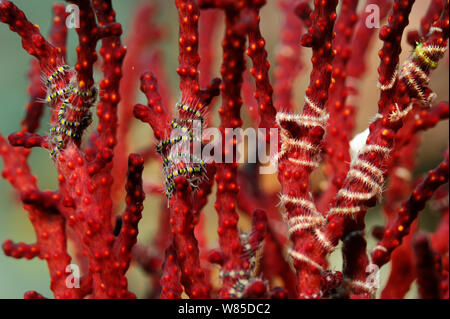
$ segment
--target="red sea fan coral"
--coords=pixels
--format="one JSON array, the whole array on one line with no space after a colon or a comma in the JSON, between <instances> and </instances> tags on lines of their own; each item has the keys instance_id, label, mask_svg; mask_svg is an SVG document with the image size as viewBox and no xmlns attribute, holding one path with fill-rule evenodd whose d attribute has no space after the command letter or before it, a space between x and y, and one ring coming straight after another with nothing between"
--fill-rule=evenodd
<instances>
[{"instance_id":1,"label":"red sea fan coral","mask_svg":"<svg viewBox=\"0 0 450 319\"><path fill-rule=\"evenodd\" d=\"M66 43L68 14L64 5L54 5L51 32L47 38L12 1L0 0L0 20L22 39L22 46L33 58L28 76L30 82L29 101L19 132L0 138L0 152L4 166L2 176L12 185L29 216L36 235L36 243L26 244L5 240L3 250L8 257L46 260L51 277L50 287L55 298L135 298L126 275L132 261L142 267L150 277L148 295L155 298L259 298L404 298L415 281L422 298L448 298L448 191L449 156L447 150L440 165L417 178L412 177L421 134L449 117L449 105L432 91L431 76L446 54L449 34L449 1L431 0L417 30L407 30L414 0L330 0L314 1L280 0L277 4L283 18L273 80L269 60L271 51L261 30L265 0L176 0L169 3L178 10L178 66L166 71L159 41L173 31L155 22L156 5L143 3L136 11L130 36L124 40L111 0L68 0L78 15L76 61L73 66L68 63ZM364 111L359 82L371 65L368 61L369 45L376 33L383 44L379 52L377 112L364 132L355 135L356 113ZM41 191L29 165L31 148L46 148L56 169L59 188L53 191ZM131 127L135 118L151 126L151 147L129 156ZM159 207L161 212L153 243L138 242L138 227L142 214L151 214ZM442 216L436 228L428 234L419 226L418 215L428 205ZM366 226L366 213L381 201L386 224ZM312 52L308 86L301 94L295 79L305 75L308 65L303 57L310 47ZM153 163L161 169L162 181L143 182L142 171ZM217 244L211 240L207 219L210 212L209 199L217 213ZM46 104L50 110L50 130L46 135L38 134ZM384 289L379 289L379 269L390 262L391 273ZM161 198L162 206L144 207L145 193ZM267 186L265 175L277 173L281 191ZM175 71L179 78L179 93L172 92L167 75ZM134 104L138 77L147 104ZM338 271L329 258L338 249L344 261ZM220 61L215 39L219 31L223 32ZM44 298L38 292L28 291L24 298ZM220 66L220 77L212 79L216 60ZM302 111L296 111L296 96L302 96ZM366 241L371 232L378 242L373 246ZM126 192L123 212L117 198ZM402 38L406 38L412 49L402 48ZM242 219L251 221L248 232L242 225ZM258 127L245 129L247 120ZM93 74L102 73L97 86ZM406 58L401 57L402 51L410 51ZM89 134L87 128L95 125L96 129Z\"/></svg>"}]
</instances>

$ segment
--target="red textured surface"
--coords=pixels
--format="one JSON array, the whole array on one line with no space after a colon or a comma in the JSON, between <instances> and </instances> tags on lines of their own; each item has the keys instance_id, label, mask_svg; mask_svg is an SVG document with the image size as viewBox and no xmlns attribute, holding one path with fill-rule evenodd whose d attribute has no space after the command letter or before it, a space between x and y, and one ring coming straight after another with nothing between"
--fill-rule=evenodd
<instances>
[{"instance_id":1,"label":"red textured surface","mask_svg":"<svg viewBox=\"0 0 450 319\"><path fill-rule=\"evenodd\" d=\"M42 84L67 58L64 5L53 6L53 22L48 41L11 1L0 2L0 20L21 37L23 48L34 58L29 69L29 102L18 132L0 138L0 152L4 165L2 176L11 184L36 232L36 243L4 241L3 254L18 259L41 259L47 263L51 280L50 286L55 298L135 298L128 286L127 272L133 261L141 266L149 276L149 297L162 298L228 298L375 298L376 289L368 285L367 265L381 267L390 261L391 274L380 298L403 298L416 280L421 298L448 298L448 198L447 189L449 166L447 150L441 165L415 179L416 155L422 142L421 134L449 118L448 101L433 102L429 78L446 50L449 33L448 1L433 0L425 11L418 30L407 30L414 0L368 0L362 5L356 0L317 0L313 1L279 0L278 5L283 16L275 69L270 70L270 48L261 29L261 12L267 0L172 0L178 12L178 68L166 70L160 43L169 32L168 26L156 22L157 5L142 5L136 10L130 38L125 39L110 0L68 0L80 8L81 27L77 29L78 41L75 68L55 81L55 90L67 87L71 81L81 91L95 87L94 74L100 71L99 100L95 105L89 98L69 96L74 107L64 111L70 119L81 120L92 112L99 121L91 136L66 137L57 154L51 157L58 172L58 190L40 190L28 162L32 147L52 150L55 143L51 136L38 135L48 91ZM237 164L238 141L222 139L223 152L232 144L232 163L206 163L198 186L186 173L173 179L175 189L167 199L163 190L167 183L142 181L143 170L151 160L165 170L160 161L170 154L165 150L157 154L153 145L139 154L129 154L133 117L149 125L153 134L144 138L158 143L171 138L173 120L188 122L198 110L207 125L215 125L214 114L219 118L218 131L244 126L241 108L247 109L250 125L279 130L278 178L282 193L264 188L265 178L258 173L261 164ZM367 54L376 30L365 26L369 4L379 5L381 18L388 17L378 34L383 46L379 52L378 115L371 121L366 145L354 157L350 153L360 95L358 84L368 69ZM144 210L145 192L162 199L156 234L148 243L138 243L139 222ZM367 248L365 215L382 197L385 223L374 228L378 246ZM311 47L311 68L302 111L295 111L295 79L303 75L307 62L303 55ZM440 214L439 223L431 234L423 234L417 216L428 205ZM81 264L81 288L73 290L66 285L66 268L74 258ZM208 205L215 198L217 242L209 242ZM328 257L342 240L343 269L331 270ZM58 125L63 99L57 97L50 105L50 124ZM407 64L400 60L403 38L414 47ZM138 78L148 104L134 104ZM176 72L179 78L179 90L172 92L166 75ZM312 184L317 168L323 172L323 183L318 187ZM24 299L46 298L35 291L27 291ZM174 101L186 104L190 108L172 111ZM249 220L251 230L243 232L241 216ZM217 36L222 39L220 56L213 43ZM126 196L123 213L116 198ZM214 78L214 64L220 65L220 78ZM68 240L74 244L74 257L68 253ZM210 109L216 97L220 99L218 110Z\"/></svg>"},{"instance_id":2,"label":"red textured surface","mask_svg":"<svg viewBox=\"0 0 450 319\"><path fill-rule=\"evenodd\" d=\"M301 42L302 46L313 47L313 69L310 75L310 83L305 94L317 104L320 109L324 109L328 94L328 88L331 83L333 52L332 46L333 28L336 18L336 11L337 1L315 2L314 10L311 15L312 26L308 29L308 33L303 36ZM282 158L279 164L279 173L278 177L282 186L282 193L292 197L310 200L309 178L312 171L311 167L297 164ZM297 291L300 297L304 297L320 293L321 287L321 281L320 270L305 262L294 261L294 266L297 271ZM318 125L310 130L288 122L286 128L290 135L299 140L308 140L312 145L319 146L325 131ZM309 231L296 231L291 237L296 252L310 254L323 249L315 243L315 236ZM309 162L313 160L314 155L310 152L293 148L285 157ZM306 210L288 203L285 207L289 218L309 214ZM306 103L303 110L304 115L320 116ZM324 264L326 260L317 253L313 260L320 264Z\"/></svg>"}]
</instances>

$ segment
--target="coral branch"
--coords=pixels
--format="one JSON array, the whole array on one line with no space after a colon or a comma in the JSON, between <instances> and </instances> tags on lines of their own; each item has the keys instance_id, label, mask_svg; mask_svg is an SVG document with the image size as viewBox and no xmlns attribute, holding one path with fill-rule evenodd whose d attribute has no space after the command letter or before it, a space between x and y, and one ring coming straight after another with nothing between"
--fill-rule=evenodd
<instances>
[{"instance_id":1,"label":"coral branch","mask_svg":"<svg viewBox=\"0 0 450 319\"><path fill-rule=\"evenodd\" d=\"M172 244L177 254L177 261L180 266L181 276L181 281L187 294L192 298L205 298L209 296L209 284L205 282L205 275L200 265L199 256L198 244L194 234L194 228L195 224L192 209L192 201L190 194L192 191L185 177L178 177L175 181L176 194L170 199L170 223L172 227L173 240Z\"/></svg>"},{"instance_id":2,"label":"coral branch","mask_svg":"<svg viewBox=\"0 0 450 319\"><path fill-rule=\"evenodd\" d=\"M147 96L148 106L139 104L134 107L134 113L135 117L144 122L148 123L152 128L155 136L159 141L165 137L170 136L170 129L169 124L170 120L161 103L161 98L158 92L158 84L154 75L149 72L145 72L141 77L141 90Z\"/></svg>"},{"instance_id":3,"label":"coral branch","mask_svg":"<svg viewBox=\"0 0 450 319\"><path fill-rule=\"evenodd\" d=\"M384 19L392 7L392 0L367 0L363 7L365 9L360 14L360 19L354 31L354 34L351 49L352 54L350 60L347 65L348 77L356 79L351 83L357 83L357 81L367 70L367 54L370 42L373 38L373 36L379 29L371 27L367 23L373 14L371 10L365 10L369 7L375 5L380 9L380 19Z\"/></svg>"},{"instance_id":4,"label":"coral branch","mask_svg":"<svg viewBox=\"0 0 450 319\"><path fill-rule=\"evenodd\" d=\"M53 46L40 34L39 27L29 22L24 13L19 9L10 1L2 1L0 4L0 21L9 25L11 30L19 34L22 39L22 46L29 54L35 56L39 61L42 70L46 70L57 65L62 57L61 53Z\"/></svg>"},{"instance_id":5,"label":"coral branch","mask_svg":"<svg viewBox=\"0 0 450 319\"><path fill-rule=\"evenodd\" d=\"M199 84L199 75L198 66L200 62L200 57L198 54L198 22L200 13L196 4L190 0L177 0L175 1L178 11L180 24L179 29L179 67L177 68L177 72L180 77L180 88L182 95L181 100L191 103L198 97L198 93L200 89Z\"/></svg>"},{"instance_id":6,"label":"coral branch","mask_svg":"<svg viewBox=\"0 0 450 319\"><path fill-rule=\"evenodd\" d=\"M71 259L67 252L65 228L65 219L57 212L49 213L44 206L24 203L24 207L29 213L29 218L32 223L35 230L37 241L37 251L31 251L32 255L39 253L39 257L46 260L49 269L51 280L51 288L56 298L81 298L76 289L67 289L64 275L66 271L66 267L70 264ZM24 194L37 191L36 177L32 175L30 170L26 161L28 156L29 151L22 148L14 148L8 144L4 138L0 135L0 148L5 168L2 173L2 177L8 180L18 192ZM6 253L8 250L8 244L4 248Z\"/></svg>"},{"instance_id":7,"label":"coral branch","mask_svg":"<svg viewBox=\"0 0 450 319\"><path fill-rule=\"evenodd\" d=\"M19 133L14 133L9 136L8 139L10 143L12 146L28 148L39 147L48 148L46 138L34 133L22 132L17 132Z\"/></svg>"},{"instance_id":8,"label":"coral branch","mask_svg":"<svg viewBox=\"0 0 450 319\"><path fill-rule=\"evenodd\" d=\"M246 38L234 29L239 18L239 12L233 9L225 10L225 36L222 42L223 54L223 60L221 68L221 73L223 81L221 87L222 101L222 105L219 110L221 122L219 129L222 134L222 143L224 151L226 146L225 135L225 129L239 127L243 124L240 115L240 110L242 103L240 95L245 67L244 53ZM220 248L224 258L223 271L239 271L242 267L240 258L241 248L238 229L237 226L239 217L236 211L236 194L239 190L237 183L237 165L236 161L237 155L236 147L233 140L233 146L229 151L233 152L233 163L218 163L216 172L217 190L215 207L219 220L218 232ZM221 297L229 297L228 291L234 284L237 278L229 277L224 277L220 293Z\"/></svg>"},{"instance_id":9,"label":"coral branch","mask_svg":"<svg viewBox=\"0 0 450 319\"><path fill-rule=\"evenodd\" d=\"M266 40L262 37L259 26L259 10L265 3L265 1L252 2L252 6L243 12L240 19L246 21L248 31L249 47L246 54L252 59L253 67L249 70L255 79L256 87L254 95L257 101L260 121L259 127L264 128L267 130L273 127L276 127L275 120L276 111L273 105L272 97L273 89L269 79L269 70L270 64L267 58L267 53L265 49ZM268 142L270 138L269 136L270 132L266 131L266 139Z\"/></svg>"},{"instance_id":10,"label":"coral branch","mask_svg":"<svg viewBox=\"0 0 450 319\"><path fill-rule=\"evenodd\" d=\"M346 104L347 92L346 84L347 72L347 65L352 56L351 45L351 39L353 35L354 26L357 21L356 8L359 1L353 0L348 1L343 1L341 11L334 28L336 36L333 42L333 47L336 52L336 55L333 61L332 82L330 86L329 97L326 103L326 108L330 116L327 129L329 133L324 141L324 147L327 155L325 163L329 166L327 177L333 182L322 196L322 203L319 204L319 210L328 207L330 201L341 187L346 174L349 168L350 157L349 144L353 132L354 122L354 111L352 107Z\"/></svg>"},{"instance_id":11,"label":"coral branch","mask_svg":"<svg viewBox=\"0 0 450 319\"><path fill-rule=\"evenodd\" d=\"M214 63L216 59L215 48L213 45L215 37L219 27L220 16L218 11L214 10L203 12L199 22L199 55L201 56L201 60L199 65L200 79L200 83L202 87L207 85L210 80L213 76L214 67L215 67Z\"/></svg>"},{"instance_id":12,"label":"coral branch","mask_svg":"<svg viewBox=\"0 0 450 319\"><path fill-rule=\"evenodd\" d=\"M402 298L411 294L412 283L416 280L421 298L449 298L449 228L448 195L449 153L439 166L429 172L416 163L434 159L434 155L419 153L422 132L448 123L449 102L435 103L431 75L447 52L449 32L449 1L429 0L428 9L417 4L424 17L411 26L409 20L415 0L274 0L174 0L170 4L178 10L174 21L160 25L159 21L173 18L166 5L139 4L131 17L126 39L122 38L121 14L114 11L111 0L70 0L53 6L53 21L48 38L9 0L0 0L0 21L20 36L23 48L33 57L27 75L29 97L19 131L0 138L0 156L4 164L2 175L14 189L13 197L26 211L36 236L32 244L4 238L3 251L7 257L44 260L49 270L51 288L54 298L135 298L129 287L127 272L135 264L147 275L145 297L169 299L194 298L375 298L378 287L378 269L390 262L390 274L380 298ZM357 112L366 117L373 101L370 91L360 93L360 84L370 85L371 42L377 31L382 42L376 87L380 90L377 112L364 131L354 136ZM31 171L32 151L37 148L48 153L57 173L57 188L43 191ZM172 91L172 76L165 66L174 56L164 41L174 35L178 44L178 90ZM140 234L146 191L150 195L152 234ZM303 95L303 110L295 112L295 84L310 81ZM377 224L365 214L380 201L385 223ZM141 141L142 131L135 131L133 117L149 125L154 134ZM312 50L310 78L299 77L306 64L303 46ZM282 26L277 32L262 20L278 18L272 8L281 12ZM74 27L78 40L75 50L68 55L67 34ZM433 228L434 217L417 218L428 202L430 211L441 218ZM368 253L365 236L371 232L379 243ZM50 112L47 135L42 129L46 104ZM412 48L404 61L400 59L405 39ZM147 102L135 105L138 84ZM27 291L25 299L45 299L37 291ZM336 269L335 248L342 254L342 269ZM270 74L271 53L275 47L275 74ZM218 94L222 96L217 112L212 107ZM426 149L440 147L434 136ZM217 236L211 238L212 222L217 222ZM221 78L210 79L219 64ZM217 213L217 221L208 216L213 205ZM216 54L220 31L222 57ZM72 67L68 61L75 53L77 59ZM143 155L128 153L138 147ZM94 121L97 127L85 134ZM259 141L264 130L266 143ZM378 26L389 15L385 26ZM439 68L438 76L447 70Z\"/></svg>"},{"instance_id":13,"label":"coral branch","mask_svg":"<svg viewBox=\"0 0 450 319\"><path fill-rule=\"evenodd\" d=\"M209 292L209 288L205 281L203 270L200 267L197 242L194 235L194 227L192 207L192 201L190 197L191 189L187 181L184 177L180 177L175 181L175 191L174 195L170 200L170 218L173 237L173 241L172 245L176 252L177 257L176 259L181 271L181 281L187 294L192 297L199 298L203 298L207 296ZM141 88L147 96L149 104L148 106L136 105L134 109L135 116L145 122L149 123L152 127L155 137L159 140L170 137L169 118L160 104L161 99L157 91L157 85L156 80L151 74L147 73L141 77L142 82ZM187 195L182 193L187 191Z\"/></svg>"},{"instance_id":14,"label":"coral branch","mask_svg":"<svg viewBox=\"0 0 450 319\"><path fill-rule=\"evenodd\" d=\"M30 100L26 107L26 114L24 118L21 123L21 131L33 133L39 128L40 124L40 120L43 114L44 110L44 105L41 101L45 99L46 95L46 91L42 88L41 83L41 71L39 63L37 60L33 60L30 65L30 69L28 75L29 81L31 82L29 87L28 92L30 96Z\"/></svg>"},{"instance_id":15,"label":"coral branch","mask_svg":"<svg viewBox=\"0 0 450 319\"><path fill-rule=\"evenodd\" d=\"M164 35L164 31L156 24L154 20L157 13L158 5L149 3L143 3L137 7L136 11L133 15L134 18L131 24L126 43L127 53L123 62L123 77L120 84L120 91L121 101L118 107L118 116L117 143L115 147L115 155L113 159L113 166L111 174L115 177L113 187L113 199L122 197L123 191L122 186L126 179L127 157L129 145L130 132L133 121L133 110L135 102L135 96L139 83L139 77L147 67L153 71L159 79L165 79L163 69L160 65L162 64L161 57L162 53L157 47ZM160 92L162 92L162 96L167 98L168 94L166 89L160 87ZM150 51L150 57L148 60L147 55ZM143 153L141 153L144 157L144 162L146 157ZM168 106L168 100L164 105ZM155 151L152 146L151 151Z\"/></svg>"},{"instance_id":16,"label":"coral branch","mask_svg":"<svg viewBox=\"0 0 450 319\"><path fill-rule=\"evenodd\" d=\"M399 40L408 22L408 16L414 1L395 1L394 10L389 19L389 25L382 28L380 32L380 37L385 42L383 48L380 52L381 62L379 70L379 76L381 95L379 105L379 116L370 126L370 133L366 143L352 161L351 169L347 175L343 188L338 192L335 205L328 211L327 225L325 234L328 241L336 245L338 240L344 233L345 227L357 216L362 221L360 215L364 215L367 207L374 206L376 197L380 197L384 180L382 167L383 168L389 155L396 132L401 128L401 120L410 110L411 97L405 95L408 86L407 82L412 79L399 78L403 81L397 81L397 72L398 56L401 50ZM435 23L437 29L424 44L427 47L439 47L439 53L432 54L429 62L436 63L442 56L441 51L445 49L448 33L439 27L448 24L448 11L444 11L439 21ZM413 62L418 64L417 68L423 68L424 74L429 74L432 69L417 62ZM413 53L412 59L417 59L417 53ZM427 100L431 93L424 88L428 95Z\"/></svg>"},{"instance_id":17,"label":"coral branch","mask_svg":"<svg viewBox=\"0 0 450 319\"><path fill-rule=\"evenodd\" d=\"M21 258L32 259L40 255L39 246L36 244L31 244L31 245L23 243L14 243L10 240L8 240L3 243L3 247L2 247L5 254L7 256L19 259Z\"/></svg>"},{"instance_id":18,"label":"coral branch","mask_svg":"<svg viewBox=\"0 0 450 319\"><path fill-rule=\"evenodd\" d=\"M122 65L126 50L122 44L120 37L122 33L122 29L120 24L115 22L115 12L112 7L110 0L93 0L92 5L98 20L99 28L106 30L110 32L104 32L99 38L103 37L101 47L99 52L103 59L102 69L103 73L103 78L100 82L101 96L100 101L97 105L97 113L99 120L96 135L95 151L98 155L94 171L101 171L106 175L110 174L112 167L111 161L113 156L113 151L116 144L117 118L117 107L120 100L119 87L122 76ZM112 185L111 181L100 187L99 192L103 198L107 209L111 210L111 199L109 193Z\"/></svg>"},{"instance_id":19,"label":"coral branch","mask_svg":"<svg viewBox=\"0 0 450 319\"><path fill-rule=\"evenodd\" d=\"M97 59L96 47L97 42L100 38L100 31L97 25L96 19L92 8L90 0L70 0L68 1L78 6L80 15L80 27L75 29L78 35L79 43L77 50L77 61L75 65L75 69L77 72L77 78L78 84L82 90L88 90L94 85L93 72L93 66Z\"/></svg>"}]
</instances>

